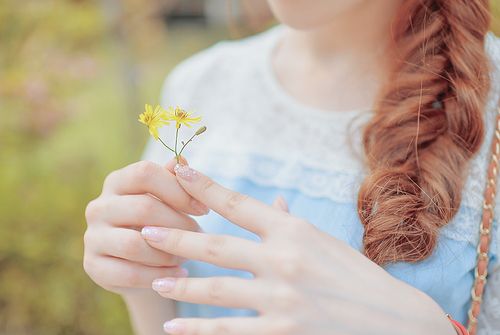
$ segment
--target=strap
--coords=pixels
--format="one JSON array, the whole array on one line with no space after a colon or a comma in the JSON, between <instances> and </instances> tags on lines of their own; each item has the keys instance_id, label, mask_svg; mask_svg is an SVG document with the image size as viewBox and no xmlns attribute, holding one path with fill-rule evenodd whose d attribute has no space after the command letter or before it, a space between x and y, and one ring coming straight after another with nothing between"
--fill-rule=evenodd
<instances>
[{"instance_id":1,"label":"strap","mask_svg":"<svg viewBox=\"0 0 500 335\"><path fill-rule=\"evenodd\" d=\"M480 226L480 236L477 251L477 263L475 269L475 277L474 284L471 290L472 303L468 312L468 330L470 335L476 335L477 325L477 319L479 315L488 273L488 264L489 260L488 255L491 239L491 234L493 222L495 200L497 175L499 166L500 150L500 107L498 107L496 119L496 126L491 148L491 157L487 172L487 182L484 197L482 218Z\"/></svg>"},{"instance_id":2,"label":"strap","mask_svg":"<svg viewBox=\"0 0 500 335\"><path fill-rule=\"evenodd\" d=\"M457 333L457 335L470 335L467 329L461 324L457 321L451 318L451 317L448 313L447 316L450 321L455 329Z\"/></svg>"}]
</instances>

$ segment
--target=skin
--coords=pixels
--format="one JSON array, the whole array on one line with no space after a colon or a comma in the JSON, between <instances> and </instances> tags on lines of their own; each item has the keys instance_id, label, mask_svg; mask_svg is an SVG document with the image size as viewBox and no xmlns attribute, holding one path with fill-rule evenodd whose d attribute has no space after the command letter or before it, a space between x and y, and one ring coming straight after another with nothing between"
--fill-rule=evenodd
<instances>
[{"instance_id":1,"label":"skin","mask_svg":"<svg viewBox=\"0 0 500 335\"><path fill-rule=\"evenodd\" d=\"M315 0L313 7L308 0L268 0L275 15L280 21L289 27L274 50L272 62L275 74L283 88L294 98L305 105L331 112L341 112L346 110L371 108L381 87L388 81L394 57L392 50L388 47L392 20L403 0Z\"/></svg>"},{"instance_id":2,"label":"skin","mask_svg":"<svg viewBox=\"0 0 500 335\"><path fill-rule=\"evenodd\" d=\"M396 279L348 245L316 229L308 223L287 213L285 201L279 198L270 206L222 187L198 172L196 179L186 180L175 174L173 160L164 167L148 162L135 163L112 173L105 179L102 194L88 205L86 212L88 226L85 236L84 268L91 278L99 285L122 296L127 304L136 333L140 335L163 334L161 325L165 319L174 319L169 325L169 333L234 335L256 334L309 334L313 335L396 334L429 334L452 335L456 334L441 308L427 295ZM371 107L381 86L387 81L393 56L388 46L391 20L402 0L315 0L313 7L309 0L268 0L277 19L289 27L275 49L272 58L275 74L283 88L300 103L333 112ZM215 319L175 319L174 300L255 309L260 313L257 318ZM209 207L232 222L260 235L263 242L257 243L245 241L229 236L213 236L202 233L194 220L186 214L203 215ZM186 278L180 266L185 258L204 260L214 264L251 271L256 276L251 280L232 278ZM160 227L156 234L139 233L145 226ZM156 278L154 286L159 295L150 288ZM159 284L174 283L171 288Z\"/></svg>"},{"instance_id":3,"label":"skin","mask_svg":"<svg viewBox=\"0 0 500 335\"><path fill-rule=\"evenodd\" d=\"M208 213L208 208L190 196L177 181L173 170L176 160L172 159L165 167L145 161L135 163L109 174L104 183L101 195L89 203L86 210L87 229L84 236L84 269L94 282L107 290L121 295L128 307L136 334L163 334L162 325L166 318L173 318L175 314L174 302L161 297L150 288L154 279L167 276L184 276L188 275L178 266L183 262L184 258L162 252L148 245L141 236L140 231L145 225L163 226L173 228L180 228L192 231L201 231L196 222L185 214L202 215ZM287 209L283 198L278 198L273 207ZM183 158L182 162L187 163Z\"/></svg>"},{"instance_id":4,"label":"skin","mask_svg":"<svg viewBox=\"0 0 500 335\"><path fill-rule=\"evenodd\" d=\"M186 274L179 266L183 259L153 249L141 238L140 231L144 225L152 225L173 227L196 231L200 231L196 222L185 214L202 215L209 209L197 202L182 189L174 177L173 170L176 160L172 160L165 167L149 162L138 162L109 174L104 183L101 195L89 203L86 209L87 229L84 236L84 269L94 282L107 290L121 295L128 306L133 324L137 334L162 334L161 325L165 317L174 317L174 303L160 297L151 290L151 282L156 278L164 276L185 276Z\"/></svg>"},{"instance_id":5,"label":"skin","mask_svg":"<svg viewBox=\"0 0 500 335\"><path fill-rule=\"evenodd\" d=\"M142 232L144 239L153 247L166 253L210 263L224 267L248 271L254 274L253 280L229 277L193 278L165 278L156 280L152 286L160 295L173 300L235 308L249 308L258 311L259 317L203 319L174 319L165 325L170 334L209 335L285 334L289 335L310 334L318 335L345 334L450 334L456 334L444 313L430 297L390 275L383 269L343 242L317 229L306 221L295 217L283 210L284 206L270 206L250 197L225 188L204 175L184 165L176 170L179 182L187 193L233 223L260 236L261 243L230 236L217 235L160 227L145 227Z\"/></svg>"}]
</instances>

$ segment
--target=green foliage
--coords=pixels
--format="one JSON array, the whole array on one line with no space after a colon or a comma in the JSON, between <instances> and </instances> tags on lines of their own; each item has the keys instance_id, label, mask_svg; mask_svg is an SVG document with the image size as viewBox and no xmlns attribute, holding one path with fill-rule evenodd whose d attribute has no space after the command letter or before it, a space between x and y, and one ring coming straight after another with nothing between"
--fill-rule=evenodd
<instances>
[{"instance_id":1,"label":"green foliage","mask_svg":"<svg viewBox=\"0 0 500 335\"><path fill-rule=\"evenodd\" d=\"M130 16L115 19L107 17L100 1L75 1L5 0L0 3L0 202L0 334L74 335L131 334L127 313L120 298L98 287L87 277L82 268L83 236L85 228L84 210L87 202L99 194L104 177L111 171L137 160L148 135L136 120L144 102L157 102L159 89L166 73L181 59L221 38L221 32L198 29L184 29L180 32L162 33L164 26L153 18L131 20ZM121 1L125 13L140 13L141 1ZM137 32L136 25L145 31L156 29L157 33L149 39L125 33L131 31Z\"/></svg>"},{"instance_id":2,"label":"green foliage","mask_svg":"<svg viewBox=\"0 0 500 335\"><path fill-rule=\"evenodd\" d=\"M492 31L496 33L497 37L498 36L500 35L500 0L491 0L491 4L493 16L492 25Z\"/></svg>"}]
</instances>

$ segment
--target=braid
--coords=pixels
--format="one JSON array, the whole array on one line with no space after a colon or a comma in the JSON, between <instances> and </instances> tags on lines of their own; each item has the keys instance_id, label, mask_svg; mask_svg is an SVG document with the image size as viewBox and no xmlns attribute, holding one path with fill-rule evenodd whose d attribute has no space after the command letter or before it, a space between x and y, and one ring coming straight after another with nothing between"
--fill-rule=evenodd
<instances>
[{"instance_id":1,"label":"braid","mask_svg":"<svg viewBox=\"0 0 500 335\"><path fill-rule=\"evenodd\" d=\"M363 143L368 165L372 173L363 182L358 197L358 211L365 230L363 239L365 255L378 264L399 261L416 262L428 257L435 247L439 228L448 223L458 210L467 164L479 149L484 136L482 113L489 88L488 63L484 48L484 39L489 27L490 14L487 0L408 0L403 4L394 26L394 43L401 61L395 65L391 82L383 91L376 107L376 114L364 130Z\"/></svg>"}]
</instances>

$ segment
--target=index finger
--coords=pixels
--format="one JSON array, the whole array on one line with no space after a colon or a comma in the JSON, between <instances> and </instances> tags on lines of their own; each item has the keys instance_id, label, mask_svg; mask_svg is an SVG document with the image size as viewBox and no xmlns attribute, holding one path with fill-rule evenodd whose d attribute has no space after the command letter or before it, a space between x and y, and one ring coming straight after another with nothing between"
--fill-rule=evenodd
<instances>
[{"instance_id":1,"label":"index finger","mask_svg":"<svg viewBox=\"0 0 500 335\"><path fill-rule=\"evenodd\" d=\"M228 220L244 228L261 236L261 237L271 230L273 226L278 224L286 213L276 209L249 196L225 188L208 177L186 165L181 165L177 164L174 169L179 182L184 189L194 198L198 200Z\"/></svg>"},{"instance_id":2,"label":"index finger","mask_svg":"<svg viewBox=\"0 0 500 335\"><path fill-rule=\"evenodd\" d=\"M207 213L208 209L201 203L190 196L179 184L175 176L166 168L152 162L146 161L140 161L113 172L106 178L103 188L103 194L110 194L125 195L149 193L165 204L185 213L196 215L202 215Z\"/></svg>"}]
</instances>

